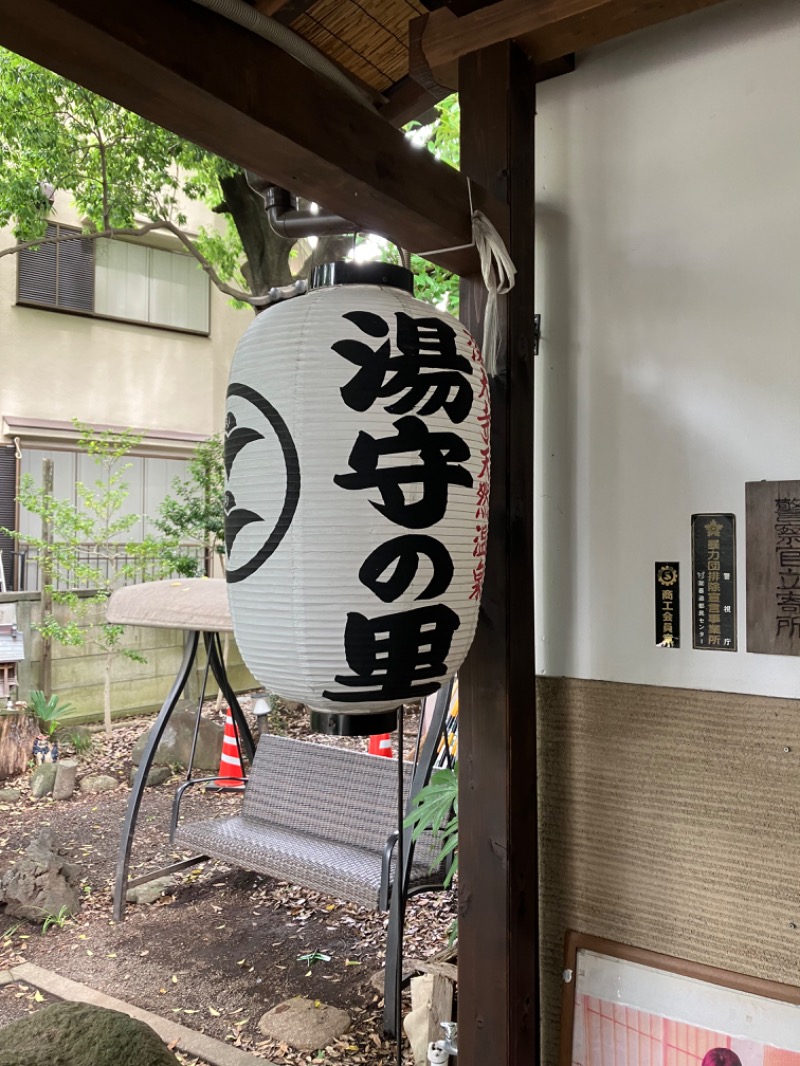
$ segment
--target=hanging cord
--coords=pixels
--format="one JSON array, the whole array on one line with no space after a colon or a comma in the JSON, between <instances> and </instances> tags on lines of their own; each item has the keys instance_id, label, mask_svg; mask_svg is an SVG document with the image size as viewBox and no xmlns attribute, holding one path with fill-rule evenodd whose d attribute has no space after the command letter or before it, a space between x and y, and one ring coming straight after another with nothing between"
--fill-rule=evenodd
<instances>
[{"instance_id":1,"label":"hanging cord","mask_svg":"<svg viewBox=\"0 0 800 1066\"><path fill-rule=\"evenodd\" d=\"M472 216L473 236L480 258L482 278L487 291L482 350L485 369L490 378L497 375L497 356L500 342L497 309L497 297L508 293L515 284L516 268L498 231L484 213L476 209Z\"/></svg>"},{"instance_id":2,"label":"hanging cord","mask_svg":"<svg viewBox=\"0 0 800 1066\"><path fill-rule=\"evenodd\" d=\"M481 348L485 370L493 378L497 373L497 355L499 347L499 333L497 313L497 297L508 293L515 284L516 268L502 238L494 225L482 211L473 208L472 181L467 177L472 233L472 241L468 244L416 253L423 257L476 247L479 255L482 278L487 291L487 300L484 318L484 330Z\"/></svg>"}]
</instances>

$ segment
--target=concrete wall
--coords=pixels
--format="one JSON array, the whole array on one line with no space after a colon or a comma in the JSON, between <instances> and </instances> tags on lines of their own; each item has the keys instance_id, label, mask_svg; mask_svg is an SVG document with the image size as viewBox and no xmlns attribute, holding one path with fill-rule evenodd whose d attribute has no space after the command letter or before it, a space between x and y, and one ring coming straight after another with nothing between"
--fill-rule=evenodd
<instances>
[{"instance_id":1,"label":"concrete wall","mask_svg":"<svg viewBox=\"0 0 800 1066\"><path fill-rule=\"evenodd\" d=\"M15 306L17 286L16 256L0 259L0 363L3 373L0 415L68 421L77 416L81 421L209 435L222 429L228 369L238 338L253 318L251 311L231 309L228 299L211 286L210 336L199 336L136 324L110 321L23 306ZM64 195L57 197L53 221L76 225L78 220ZM189 205L189 228L218 219L200 205ZM10 230L0 230L0 248L14 243Z\"/></svg>"},{"instance_id":2,"label":"concrete wall","mask_svg":"<svg viewBox=\"0 0 800 1066\"><path fill-rule=\"evenodd\" d=\"M577 72L539 86L537 132L539 242L537 268L544 341L537 364L538 420L538 667L544 674L787 696L800 693L800 659L750 654L744 650L744 482L800 478L800 435L797 430L800 239L800 154L796 102L800 97L800 7L791 0L730 0L716 7L625 38L582 57ZM690 649L690 515L707 511L733 512L738 517L739 649L734 655ZM653 565L657 559L682 563L682 648L675 652L654 647Z\"/></svg>"},{"instance_id":3,"label":"concrete wall","mask_svg":"<svg viewBox=\"0 0 800 1066\"><path fill-rule=\"evenodd\" d=\"M184 634L178 630L126 627L122 646L135 650L147 660L144 664L135 662L120 654L115 654L112 663L112 716L116 718L152 712L160 707L177 673L183 652ZM52 690L60 699L73 704L74 710L65 720L76 722L102 720L105 652L89 644L76 648L53 642ZM31 689L40 687L41 637L32 626L41 619L40 597L36 594L10 594L0 595L0 602L16 602L17 623L25 638L25 660L18 665L19 697L25 699ZM237 647L231 636L227 661L229 678L236 692L260 687L243 664ZM190 690L195 696L199 691L205 659L201 651ZM56 605L54 612L59 621L65 621L65 608ZM215 695L217 690L212 680L207 689L209 695Z\"/></svg>"},{"instance_id":4,"label":"concrete wall","mask_svg":"<svg viewBox=\"0 0 800 1066\"><path fill-rule=\"evenodd\" d=\"M546 1062L555 1063L563 933L568 927L673 955L800 986L798 916L800 733L800 662L796 657L747 654L745 647L744 482L800 478L799 388L800 140L797 135L800 94L800 7L792 0L731 0L716 7L626 38L581 57L577 72L538 87L538 310L542 312L544 340L537 367L537 664L540 695L543 917ZM737 515L739 651L732 654L691 649L690 516L708 510ZM682 567L682 647L675 651L654 646L654 562L679 560Z\"/></svg>"}]
</instances>

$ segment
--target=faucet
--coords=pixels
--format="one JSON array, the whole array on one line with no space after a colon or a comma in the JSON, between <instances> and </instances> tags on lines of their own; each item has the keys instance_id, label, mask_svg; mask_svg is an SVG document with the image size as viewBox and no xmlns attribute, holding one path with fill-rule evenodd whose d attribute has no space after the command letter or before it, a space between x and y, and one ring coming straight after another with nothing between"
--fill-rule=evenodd
<instances>
[{"instance_id":1,"label":"faucet","mask_svg":"<svg viewBox=\"0 0 800 1066\"><path fill-rule=\"evenodd\" d=\"M428 1061L432 1066L443 1066L447 1063L449 1056L454 1056L458 1054L457 1041L457 1022L442 1022L441 1027L445 1032L445 1038L438 1041L429 1043L427 1055Z\"/></svg>"}]
</instances>

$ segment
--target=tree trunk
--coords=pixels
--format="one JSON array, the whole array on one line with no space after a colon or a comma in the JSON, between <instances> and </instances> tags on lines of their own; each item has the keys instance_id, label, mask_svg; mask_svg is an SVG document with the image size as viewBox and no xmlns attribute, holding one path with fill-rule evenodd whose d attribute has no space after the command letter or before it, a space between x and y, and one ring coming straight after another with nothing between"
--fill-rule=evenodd
<instances>
[{"instance_id":1,"label":"tree trunk","mask_svg":"<svg viewBox=\"0 0 800 1066\"><path fill-rule=\"evenodd\" d=\"M25 772L32 757L33 743L38 733L38 725L35 717L25 712L4 712L0 713L0 781L15 777Z\"/></svg>"},{"instance_id":2,"label":"tree trunk","mask_svg":"<svg viewBox=\"0 0 800 1066\"><path fill-rule=\"evenodd\" d=\"M278 235L268 223L263 197L248 185L243 171L238 170L233 174L219 180L225 202L216 210L230 215L239 234L247 260L243 272L253 295L264 295L271 287L289 285L296 277L307 278L312 268L319 263L342 258L352 250L354 233L322 237L294 276L290 267L290 254L296 242Z\"/></svg>"},{"instance_id":3,"label":"tree trunk","mask_svg":"<svg viewBox=\"0 0 800 1066\"><path fill-rule=\"evenodd\" d=\"M262 295L274 286L289 285L293 280L289 265L289 257L294 241L280 236L270 227L266 214L263 197L253 191L247 183L243 170L238 170L233 174L219 181L225 201L219 211L230 214L241 240L247 261L244 272L251 291L254 295Z\"/></svg>"},{"instance_id":4,"label":"tree trunk","mask_svg":"<svg viewBox=\"0 0 800 1066\"><path fill-rule=\"evenodd\" d=\"M104 674L104 722L106 735L110 737L112 733L111 704L111 670L113 651L109 650L106 654Z\"/></svg>"}]
</instances>

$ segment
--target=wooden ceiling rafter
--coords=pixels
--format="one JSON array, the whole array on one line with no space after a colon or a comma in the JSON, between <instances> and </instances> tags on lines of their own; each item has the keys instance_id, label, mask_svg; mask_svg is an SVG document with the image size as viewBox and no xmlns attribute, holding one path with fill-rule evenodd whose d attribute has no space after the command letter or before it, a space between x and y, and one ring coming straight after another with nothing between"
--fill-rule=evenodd
<instances>
[{"instance_id":1,"label":"wooden ceiling rafter","mask_svg":"<svg viewBox=\"0 0 800 1066\"><path fill-rule=\"evenodd\" d=\"M459 16L448 7L420 16L416 26L409 26L410 33L417 36L426 61L435 78L437 70L446 69L460 58L485 47L512 39L537 63L544 63L670 19L715 5L723 0L497 0Z\"/></svg>"}]
</instances>

